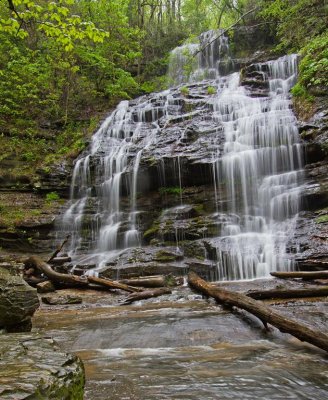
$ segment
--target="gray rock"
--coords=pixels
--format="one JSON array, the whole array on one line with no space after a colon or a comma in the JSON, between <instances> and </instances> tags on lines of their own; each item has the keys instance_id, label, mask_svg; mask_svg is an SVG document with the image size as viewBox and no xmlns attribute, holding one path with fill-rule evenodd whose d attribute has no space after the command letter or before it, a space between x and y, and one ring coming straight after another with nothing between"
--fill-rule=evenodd
<instances>
[{"instance_id":1,"label":"gray rock","mask_svg":"<svg viewBox=\"0 0 328 400\"><path fill-rule=\"evenodd\" d=\"M8 331L14 332L17 331L29 331L31 328L31 318L36 310L39 306L39 301L36 290L30 286L19 276L12 276L7 270L0 268L0 327L4 328Z\"/></svg>"},{"instance_id":2,"label":"gray rock","mask_svg":"<svg viewBox=\"0 0 328 400\"><path fill-rule=\"evenodd\" d=\"M43 281L45 282L41 282L36 285L38 293L43 293L54 292L55 290L55 288L52 282L50 281Z\"/></svg>"},{"instance_id":3,"label":"gray rock","mask_svg":"<svg viewBox=\"0 0 328 400\"><path fill-rule=\"evenodd\" d=\"M79 296L66 295L62 296L53 296L49 295L51 296L45 296L41 298L43 303L50 305L61 305L74 304L78 304L82 303L82 298Z\"/></svg>"},{"instance_id":4,"label":"gray rock","mask_svg":"<svg viewBox=\"0 0 328 400\"><path fill-rule=\"evenodd\" d=\"M33 334L12 334L8 335L1 335L0 346L0 398L3 400L22 400L26 399L51 400L83 400L84 376L84 369L81 360L76 356L60 351L52 339L43 337Z\"/></svg>"}]
</instances>

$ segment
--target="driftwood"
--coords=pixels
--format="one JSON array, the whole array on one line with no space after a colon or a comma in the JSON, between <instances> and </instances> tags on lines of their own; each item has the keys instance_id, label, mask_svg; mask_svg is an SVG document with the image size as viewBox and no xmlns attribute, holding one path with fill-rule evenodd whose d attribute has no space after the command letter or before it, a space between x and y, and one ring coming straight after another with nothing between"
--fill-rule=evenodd
<instances>
[{"instance_id":1,"label":"driftwood","mask_svg":"<svg viewBox=\"0 0 328 400\"><path fill-rule=\"evenodd\" d=\"M58 246L52 255L47 261L49 263L58 255L70 238L70 235L67 235L63 242Z\"/></svg>"},{"instance_id":2,"label":"driftwood","mask_svg":"<svg viewBox=\"0 0 328 400\"><path fill-rule=\"evenodd\" d=\"M183 284L183 278L181 277L174 277L170 275L156 275L152 276L138 277L135 278L125 279L118 281L121 283L138 287L152 288L159 287L174 286L178 286Z\"/></svg>"},{"instance_id":3,"label":"driftwood","mask_svg":"<svg viewBox=\"0 0 328 400\"><path fill-rule=\"evenodd\" d=\"M26 266L30 268L34 268L38 270L49 278L52 282L61 284L70 285L74 287L84 287L88 286L88 282L86 278L79 277L75 275L59 273L53 270L49 264L43 261L40 257L36 256L31 256L25 263Z\"/></svg>"},{"instance_id":4,"label":"driftwood","mask_svg":"<svg viewBox=\"0 0 328 400\"><path fill-rule=\"evenodd\" d=\"M257 300L270 299L302 298L311 297L315 297L328 296L328 286L324 287L313 288L295 289L278 289L259 291L250 291L246 293L247 296Z\"/></svg>"},{"instance_id":5,"label":"driftwood","mask_svg":"<svg viewBox=\"0 0 328 400\"><path fill-rule=\"evenodd\" d=\"M310 280L315 279L327 279L328 277L328 271L326 270L324 271L315 271L311 272L305 271L282 272L271 272L271 275L275 277L283 279L298 278L306 279Z\"/></svg>"},{"instance_id":6,"label":"driftwood","mask_svg":"<svg viewBox=\"0 0 328 400\"><path fill-rule=\"evenodd\" d=\"M282 332L288 333L303 341L310 343L328 352L328 335L318 331L316 331L303 324L290 319L283 316L276 311L260 302L250 298L243 294L229 291L224 289L213 286L202 279L195 273L191 272L188 276L188 284L197 291L214 298L219 302L230 307L234 306L245 310L251 313L260 319L267 330L269 323L277 328Z\"/></svg>"},{"instance_id":7,"label":"driftwood","mask_svg":"<svg viewBox=\"0 0 328 400\"><path fill-rule=\"evenodd\" d=\"M87 279L89 283L92 283L106 287L110 289L118 289L126 291L132 293L137 292L141 292L143 289L138 288L134 287L118 282L107 279L89 276L88 275Z\"/></svg>"},{"instance_id":8,"label":"driftwood","mask_svg":"<svg viewBox=\"0 0 328 400\"><path fill-rule=\"evenodd\" d=\"M125 305L133 303L132 302L146 299L151 298L158 297L165 294L170 294L171 290L168 288L161 288L157 289L142 291L138 293L133 293L127 296L121 303L121 305Z\"/></svg>"}]
</instances>

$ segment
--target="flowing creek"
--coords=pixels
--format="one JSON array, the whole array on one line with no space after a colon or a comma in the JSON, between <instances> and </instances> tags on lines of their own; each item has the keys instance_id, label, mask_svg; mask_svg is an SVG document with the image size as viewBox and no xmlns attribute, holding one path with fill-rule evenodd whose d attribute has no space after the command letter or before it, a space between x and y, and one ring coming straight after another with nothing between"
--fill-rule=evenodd
<instances>
[{"instance_id":1,"label":"flowing creek","mask_svg":"<svg viewBox=\"0 0 328 400\"><path fill-rule=\"evenodd\" d=\"M58 223L58 240L68 233L73 233L69 251L76 267L91 275L110 270L120 256L135 249L142 251L151 247L150 232L158 252L162 243L175 249L177 256L171 267L187 269L186 240L191 240L194 248L200 247L204 266L213 262L214 270L206 275L215 280L231 280L229 284L244 291L248 288L274 285L271 280L239 282L256 278L268 278L270 271L294 269L294 262L286 244L292 235L300 205L303 176L302 148L288 93L295 82L297 71L297 56L291 55L271 61L254 64L246 78L240 74L230 55L228 41L224 35L214 41L214 31L201 35L201 43L183 46L173 50L169 74L173 88L131 101L122 101L103 123L93 137L90 149L76 163L72 179L70 204ZM232 314L194 294L186 287L158 300L143 301L132 306L118 306L119 297L101 292L85 292L83 306L60 307L53 309L43 305L34 318L34 328L52 335L65 349L78 353L85 364L87 380L85 400L144 399L259 399L263 400L310 399L322 400L327 397L328 380L327 361L322 352L277 331L264 333L258 321L243 313ZM326 303L298 302L286 307L285 303L274 306L291 316L310 321L323 331L327 330ZM185 77L186 63L190 62L190 52L197 52L207 40L213 43L191 60L191 74ZM199 204L204 199L206 215L201 215L208 225L200 224L200 216L190 215L203 212ZM160 191L168 200L169 206L163 208L157 197ZM204 197L195 199L201 189ZM153 225L146 219L151 215ZM194 197L188 202L189 193Z\"/></svg>"},{"instance_id":2,"label":"flowing creek","mask_svg":"<svg viewBox=\"0 0 328 400\"><path fill-rule=\"evenodd\" d=\"M328 385L328 363L324 352L318 350L274 329L272 333L265 333L259 321L242 313L234 314L202 299L185 288L158 300L150 300L128 306L117 306L118 297L102 292L84 293L85 303L83 307L74 306L60 307L55 310L45 306L34 316L34 329L39 329L55 338L65 350L76 352L84 362L87 380L85 395L86 400L128 400L181 399L187 400L210 399L249 399L280 400L293 399L322 400L327 397ZM327 303L299 302L286 307L284 303L275 307L288 315L313 324L323 331L327 331ZM256 287L254 283L249 282L247 287ZM261 282L260 287L266 284Z\"/></svg>"}]
</instances>

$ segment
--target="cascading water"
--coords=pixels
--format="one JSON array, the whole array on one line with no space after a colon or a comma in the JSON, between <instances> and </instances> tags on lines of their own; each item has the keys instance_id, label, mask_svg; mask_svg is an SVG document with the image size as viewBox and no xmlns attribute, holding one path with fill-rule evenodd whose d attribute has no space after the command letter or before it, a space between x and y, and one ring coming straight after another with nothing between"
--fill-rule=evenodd
<instances>
[{"instance_id":1,"label":"cascading water","mask_svg":"<svg viewBox=\"0 0 328 400\"><path fill-rule=\"evenodd\" d=\"M228 42L228 38L224 35L222 30L210 30L200 35L198 43L189 43L176 48L171 53L168 75L171 86L191 82L195 82L207 79L214 79L218 78L220 74L223 75L231 71L233 67L233 63L230 54Z\"/></svg>"},{"instance_id":2,"label":"cascading water","mask_svg":"<svg viewBox=\"0 0 328 400\"><path fill-rule=\"evenodd\" d=\"M286 243L293 230L298 211L302 178L302 150L299 141L295 118L292 112L288 92L295 82L297 70L297 59L295 55L283 57L277 60L255 65L253 74L260 76L268 87L267 94L256 95L240 84L240 73L232 73L234 66L229 53L228 39L222 35L215 39L220 32L212 31L201 35L199 44L181 46L172 52L169 76L173 84L192 83L193 87L214 87L216 95L190 95L191 100L182 98L179 87L129 102L123 100L94 135L89 153L76 162L71 185L71 204L61 219L60 231L72 233L71 254L75 260L92 259L97 266L96 271L100 271L123 250L141 245L143 232L139 225L138 192L146 192L166 185L168 162L172 165L179 194L175 207L184 210L183 187L194 180L185 176L184 166L187 161L191 164L209 164L213 177L215 211L209 218L221 227L209 241L216 250L217 273L215 279L248 279L267 276L271 270L284 270L292 268L292 260L286 255ZM196 157L188 147L188 122L195 117L199 126L211 124L211 128L192 141L198 152ZM141 165L147 160L158 167L158 181L147 186L142 185ZM162 220L175 213L164 211ZM186 110L186 106L192 106L194 110ZM175 240L179 241L177 228ZM174 123L180 124L175 130ZM197 55L191 58L190 53Z\"/></svg>"},{"instance_id":3,"label":"cascading water","mask_svg":"<svg viewBox=\"0 0 328 400\"><path fill-rule=\"evenodd\" d=\"M216 162L216 186L224 180L229 200L228 212L231 216L231 221L223 229L222 236L217 243L217 248L219 267L218 271L220 279L246 279L268 275L271 270L285 270L292 267L286 256L286 242L293 229L299 206L302 171L302 150L299 141L295 118L290 108L288 92L295 82L297 64L296 55L291 55L257 66L260 72L266 71L265 76L269 81L270 94L266 98L253 98L248 95L245 89L238 84L238 75L231 75L227 87L214 103L214 118L224 126L225 142L223 153Z\"/></svg>"}]
</instances>

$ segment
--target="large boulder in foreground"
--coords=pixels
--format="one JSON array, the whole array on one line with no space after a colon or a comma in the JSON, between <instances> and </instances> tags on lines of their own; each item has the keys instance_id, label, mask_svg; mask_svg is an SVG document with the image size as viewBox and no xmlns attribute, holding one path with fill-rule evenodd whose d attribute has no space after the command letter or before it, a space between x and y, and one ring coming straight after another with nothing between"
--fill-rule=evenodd
<instances>
[{"instance_id":1,"label":"large boulder in foreground","mask_svg":"<svg viewBox=\"0 0 328 400\"><path fill-rule=\"evenodd\" d=\"M31 318L36 310L40 305L36 290L30 286L19 276L11 275L5 268L0 268L0 328L4 328L9 332L25 332L31 330Z\"/></svg>"},{"instance_id":2,"label":"large boulder in foreground","mask_svg":"<svg viewBox=\"0 0 328 400\"><path fill-rule=\"evenodd\" d=\"M0 398L3 400L70 400L82 400L85 379L83 365L80 359L76 356L60 351L52 339L43 337L33 334L6 334L0 336Z\"/></svg>"}]
</instances>

